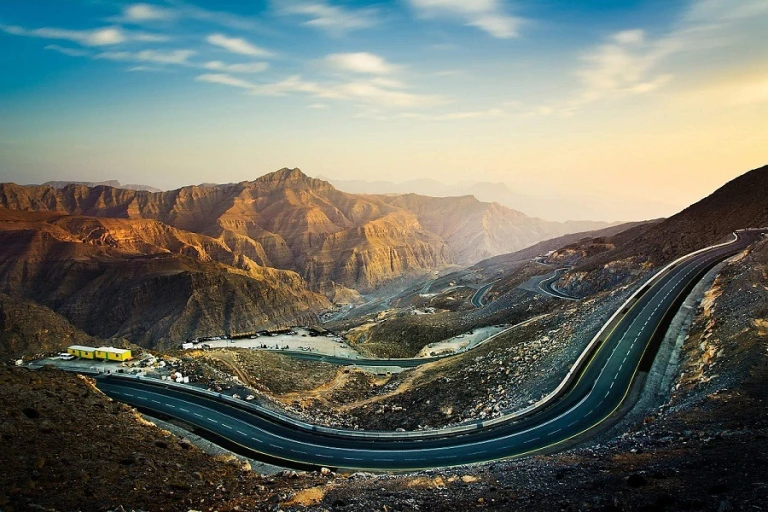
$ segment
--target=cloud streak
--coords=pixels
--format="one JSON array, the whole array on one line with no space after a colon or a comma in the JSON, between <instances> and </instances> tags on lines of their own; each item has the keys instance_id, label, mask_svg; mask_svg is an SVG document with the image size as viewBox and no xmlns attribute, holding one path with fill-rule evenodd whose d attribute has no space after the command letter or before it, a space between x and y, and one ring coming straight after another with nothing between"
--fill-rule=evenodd
<instances>
[{"instance_id":1,"label":"cloud streak","mask_svg":"<svg viewBox=\"0 0 768 512\"><path fill-rule=\"evenodd\" d=\"M274 54L241 38L233 37L229 37L222 34L218 33L209 35L205 40L210 44L224 49L230 52L243 55L265 58L270 57Z\"/></svg>"},{"instance_id":2,"label":"cloud streak","mask_svg":"<svg viewBox=\"0 0 768 512\"><path fill-rule=\"evenodd\" d=\"M521 25L525 22L523 18L507 14L499 1L494 0L408 0L411 7L418 15L424 18L430 18L447 17L462 20L464 24L481 30L498 39L506 39L518 37Z\"/></svg>"},{"instance_id":3,"label":"cloud streak","mask_svg":"<svg viewBox=\"0 0 768 512\"><path fill-rule=\"evenodd\" d=\"M608 41L585 53L581 59L585 65L576 72L584 87L581 101L589 102L608 97L618 97L633 94L643 94L658 89L671 79L671 74L654 72L655 68L664 57L676 50L676 46L667 41L647 42L643 30L633 29L614 33Z\"/></svg>"},{"instance_id":4,"label":"cloud streak","mask_svg":"<svg viewBox=\"0 0 768 512\"><path fill-rule=\"evenodd\" d=\"M104 59L116 61L141 62L145 62L158 64L189 65L189 58L196 53L194 50L172 50L168 51L150 50L144 50L136 52L121 51L119 52L103 52L96 55L95 59Z\"/></svg>"},{"instance_id":5,"label":"cloud streak","mask_svg":"<svg viewBox=\"0 0 768 512\"><path fill-rule=\"evenodd\" d=\"M0 25L0 30L11 35L48 39L66 40L90 47L117 45L128 42L160 42L169 40L167 36L137 32L126 31L119 27L114 26L85 30L76 30L48 27L29 29L13 25Z\"/></svg>"},{"instance_id":6,"label":"cloud streak","mask_svg":"<svg viewBox=\"0 0 768 512\"><path fill-rule=\"evenodd\" d=\"M204 68L209 70L230 73L257 73L265 71L269 68L269 64L265 62L237 63L233 64L228 64L221 61L210 61L204 64Z\"/></svg>"},{"instance_id":7,"label":"cloud streak","mask_svg":"<svg viewBox=\"0 0 768 512\"><path fill-rule=\"evenodd\" d=\"M276 14L288 16L297 16L305 18L304 25L322 30L333 35L340 35L353 31L372 27L380 23L378 10L372 8L356 9L345 8L322 1L282 0L273 0L272 4Z\"/></svg>"},{"instance_id":8,"label":"cloud streak","mask_svg":"<svg viewBox=\"0 0 768 512\"><path fill-rule=\"evenodd\" d=\"M423 108L445 103L446 99L438 95L419 94L384 86L374 80L359 80L336 83L323 83L305 80L299 75L293 75L278 81L266 83L255 83L224 73L203 74L196 77L197 81L226 85L248 90L251 94L267 96L282 96L299 93L308 95L314 98L351 101L358 104L394 108Z\"/></svg>"},{"instance_id":9,"label":"cloud streak","mask_svg":"<svg viewBox=\"0 0 768 512\"><path fill-rule=\"evenodd\" d=\"M388 62L383 58L377 55L366 52L358 52L356 53L341 53L331 54L325 57L324 61L332 69L362 74L383 75L390 74L395 71L396 67Z\"/></svg>"}]
</instances>

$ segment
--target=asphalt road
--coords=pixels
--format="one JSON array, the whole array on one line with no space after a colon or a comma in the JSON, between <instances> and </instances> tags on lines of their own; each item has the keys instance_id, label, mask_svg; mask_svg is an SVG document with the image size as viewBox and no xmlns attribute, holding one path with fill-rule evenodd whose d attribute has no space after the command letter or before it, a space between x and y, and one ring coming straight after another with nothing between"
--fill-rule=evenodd
<instances>
[{"instance_id":1,"label":"asphalt road","mask_svg":"<svg viewBox=\"0 0 768 512\"><path fill-rule=\"evenodd\" d=\"M475 307L479 309L483 307L483 299L488 290L495 284L495 281L485 285L476 291L472 298L471 297L471 302Z\"/></svg>"},{"instance_id":2,"label":"asphalt road","mask_svg":"<svg viewBox=\"0 0 768 512\"><path fill-rule=\"evenodd\" d=\"M548 295L567 300L579 300L578 298L565 293L556 288L553 284L569 269L565 268L562 268L555 271L552 276L546 278L539 283L538 288L544 293Z\"/></svg>"},{"instance_id":3,"label":"asphalt road","mask_svg":"<svg viewBox=\"0 0 768 512\"><path fill-rule=\"evenodd\" d=\"M595 428L611 416L622 405L637 374L649 361L644 356L663 334L665 323L679 306L681 300L704 273L718 262L740 251L759 235L741 232L735 243L694 255L679 263L649 285L609 323L598 345L572 383L550 404L525 417L502 422L478 424L473 430L459 434L434 434L415 439L404 434L383 438L342 431L332 434L303 430L286 419L267 418L194 392L167 388L147 382L110 377L98 378L98 386L109 396L138 407L177 418L227 440L236 449L251 456L281 460L288 464L371 470L408 470L469 464L519 456L554 448Z\"/></svg>"}]
</instances>

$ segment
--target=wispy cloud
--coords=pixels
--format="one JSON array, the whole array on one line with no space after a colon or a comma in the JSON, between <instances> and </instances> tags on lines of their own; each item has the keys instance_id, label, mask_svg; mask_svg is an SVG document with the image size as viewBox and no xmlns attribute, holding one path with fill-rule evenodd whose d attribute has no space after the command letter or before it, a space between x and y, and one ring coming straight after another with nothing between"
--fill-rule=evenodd
<instances>
[{"instance_id":1,"label":"wispy cloud","mask_svg":"<svg viewBox=\"0 0 768 512\"><path fill-rule=\"evenodd\" d=\"M106 27L88 30L75 30L47 27L32 29L28 29L18 26L0 25L0 30L9 34L20 36L73 41L82 45L91 47L117 45L123 43L136 41L141 42L159 42L168 40L168 36L138 32L127 31L117 26Z\"/></svg>"},{"instance_id":2,"label":"wispy cloud","mask_svg":"<svg viewBox=\"0 0 768 512\"><path fill-rule=\"evenodd\" d=\"M164 64L185 65L189 64L189 58L196 53L194 50L171 50L167 51L151 50L141 50L143 51L133 52L124 51L118 52L103 52L96 55L95 59L104 59L116 61L141 62L146 62L158 64Z\"/></svg>"},{"instance_id":3,"label":"wispy cloud","mask_svg":"<svg viewBox=\"0 0 768 512\"><path fill-rule=\"evenodd\" d=\"M676 104L690 105L696 102L702 106L730 106L763 102L768 95L764 89L766 83L759 74L739 72L746 65L755 67L759 59L768 57L764 46L755 46L755 42L764 39L764 28L768 18L768 0L744 0L737 5L729 0L693 0L672 29L665 33L651 36L642 28L631 28L608 35L598 44L583 51L579 60L580 66L573 72L582 85L579 91L572 97L540 106L518 105L514 108L520 116L569 116L580 108L597 101L613 101L623 98L671 90ZM723 74L732 65L737 78ZM750 46L753 54L751 59L742 49ZM745 103L740 103L735 97L745 98Z\"/></svg>"},{"instance_id":4,"label":"wispy cloud","mask_svg":"<svg viewBox=\"0 0 768 512\"><path fill-rule=\"evenodd\" d=\"M269 64L264 62L238 63L232 64L228 64L221 61L210 61L204 64L204 68L209 70L230 73L257 73L265 71L269 68Z\"/></svg>"},{"instance_id":5,"label":"wispy cloud","mask_svg":"<svg viewBox=\"0 0 768 512\"><path fill-rule=\"evenodd\" d=\"M388 62L383 58L375 54L364 52L358 52L356 53L341 53L331 54L325 57L324 61L332 68L338 70L364 74L385 75L392 73L397 67Z\"/></svg>"},{"instance_id":6,"label":"wispy cloud","mask_svg":"<svg viewBox=\"0 0 768 512\"><path fill-rule=\"evenodd\" d=\"M670 80L671 75L653 71L660 60L676 49L674 45L667 41L647 42L643 30L633 29L614 33L608 41L585 53L582 57L583 67L576 72L584 87L581 100L588 102L607 97L617 97L629 94L643 94L657 89Z\"/></svg>"},{"instance_id":7,"label":"wispy cloud","mask_svg":"<svg viewBox=\"0 0 768 512\"><path fill-rule=\"evenodd\" d=\"M136 66L132 66L127 69L128 72L164 72L168 71L167 68L155 66L140 65Z\"/></svg>"},{"instance_id":8,"label":"wispy cloud","mask_svg":"<svg viewBox=\"0 0 768 512\"><path fill-rule=\"evenodd\" d=\"M87 56L91 53L85 50L65 47L64 47L58 45L52 44L44 47L44 49L53 51L72 57L82 57Z\"/></svg>"},{"instance_id":9,"label":"wispy cloud","mask_svg":"<svg viewBox=\"0 0 768 512\"><path fill-rule=\"evenodd\" d=\"M199 75L196 79L200 81L232 86L248 90L254 95L281 96L299 93L322 99L345 100L364 105L377 105L382 107L399 108L422 108L441 104L447 102L443 96L413 93L405 90L387 87L373 80L361 80L337 83L323 83L305 80L299 75L294 75L278 81L258 84L224 73Z\"/></svg>"},{"instance_id":10,"label":"wispy cloud","mask_svg":"<svg viewBox=\"0 0 768 512\"><path fill-rule=\"evenodd\" d=\"M441 17L448 17L462 20L467 26L471 26L484 31L493 37L501 39L505 39L517 37L521 26L524 22L523 18L511 15L506 12L499 0L408 0L412 8L422 17L428 18Z\"/></svg>"},{"instance_id":11,"label":"wispy cloud","mask_svg":"<svg viewBox=\"0 0 768 512\"><path fill-rule=\"evenodd\" d=\"M126 6L123 11L122 15L119 20L125 23L139 23L151 21L166 20L175 18L180 15L180 11L147 3L137 3Z\"/></svg>"},{"instance_id":12,"label":"wispy cloud","mask_svg":"<svg viewBox=\"0 0 768 512\"><path fill-rule=\"evenodd\" d=\"M272 56L272 52L268 51L249 42L244 39L235 37L231 37L221 34L211 34L205 40L210 44L222 48L230 52L238 54L266 58Z\"/></svg>"},{"instance_id":13,"label":"wispy cloud","mask_svg":"<svg viewBox=\"0 0 768 512\"><path fill-rule=\"evenodd\" d=\"M321 1L287 0L273 0L272 4L277 13L283 15L294 15L306 18L305 25L323 30L333 35L340 35L348 32L367 28L377 25L380 21L379 11L373 8L353 9L347 8Z\"/></svg>"},{"instance_id":14,"label":"wispy cloud","mask_svg":"<svg viewBox=\"0 0 768 512\"><path fill-rule=\"evenodd\" d=\"M246 89L252 90L258 86L246 80L242 79L226 74L203 74L196 77L197 81L226 85Z\"/></svg>"},{"instance_id":15,"label":"wispy cloud","mask_svg":"<svg viewBox=\"0 0 768 512\"><path fill-rule=\"evenodd\" d=\"M262 23L253 18L238 15L227 12L211 10L195 6L180 0L165 0L164 5L159 5L145 2L129 4L123 7L121 14L110 19L110 21L121 24L150 25L172 21L187 20L201 21L234 30L251 31L266 31Z\"/></svg>"}]
</instances>

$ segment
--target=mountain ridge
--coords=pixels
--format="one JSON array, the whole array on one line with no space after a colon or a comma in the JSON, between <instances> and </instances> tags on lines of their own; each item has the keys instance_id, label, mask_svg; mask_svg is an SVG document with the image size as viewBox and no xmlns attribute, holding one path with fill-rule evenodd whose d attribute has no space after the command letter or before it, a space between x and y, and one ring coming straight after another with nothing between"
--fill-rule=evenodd
<instances>
[{"instance_id":1,"label":"mountain ridge","mask_svg":"<svg viewBox=\"0 0 768 512\"><path fill-rule=\"evenodd\" d=\"M574 231L585 231L584 226L533 219L506 207L481 202L470 196L463 198L398 198L390 196L349 194L338 190L328 182L307 176L299 169L284 168L251 181L209 187L191 186L160 193L70 184L63 188L0 184L0 207L33 211L59 211L74 215L136 219L152 219L182 230L202 234L221 241L234 253L241 254L258 265L296 271L308 282L311 289L331 295L340 287L368 292L408 272L424 272L450 264L468 265L487 257L522 248L544 239ZM429 209L436 206L463 229L450 229ZM593 228L605 227L606 223L586 223Z\"/></svg>"}]
</instances>

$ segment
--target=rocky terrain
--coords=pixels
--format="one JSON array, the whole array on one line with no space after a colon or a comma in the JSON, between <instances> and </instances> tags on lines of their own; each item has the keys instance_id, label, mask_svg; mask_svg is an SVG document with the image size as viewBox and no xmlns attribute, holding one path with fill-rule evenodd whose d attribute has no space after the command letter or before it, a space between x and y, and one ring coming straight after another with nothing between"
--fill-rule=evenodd
<instances>
[{"instance_id":1,"label":"rocky terrain","mask_svg":"<svg viewBox=\"0 0 768 512\"><path fill-rule=\"evenodd\" d=\"M350 474L286 472L271 478L249 472L240 460L207 456L190 444L142 422L130 409L104 398L84 379L53 371L32 372L5 368L0 371L0 400L4 413L0 429L4 447L0 452L0 505L7 511L36 509L63 510L258 510L569 510L687 510L728 511L765 509L768 486L763 476L768 469L768 446L766 321L768 298L768 242L762 242L753 252L724 267L698 311L690 334L682 347L679 376L673 383L671 396L663 406L631 421L626 421L586 445L557 454L476 466L399 475Z\"/></svg>"},{"instance_id":2,"label":"rocky terrain","mask_svg":"<svg viewBox=\"0 0 768 512\"><path fill-rule=\"evenodd\" d=\"M536 218L532 218L497 203L482 202L470 195L457 197L431 197L412 194L381 197L390 204L404 208L415 213L420 222L425 228L441 237L452 250L457 263L467 265L501 254L511 253L532 245L543 240L547 240L569 233L575 233L604 228L609 224L586 221L570 221L563 223L555 223Z\"/></svg>"},{"instance_id":3,"label":"rocky terrain","mask_svg":"<svg viewBox=\"0 0 768 512\"><path fill-rule=\"evenodd\" d=\"M50 509L221 510L693 510L764 510L768 491L764 475L768 467L768 349L768 243L765 239L723 266L706 292L662 389L649 389L636 410L587 442L558 453L511 461L403 475L385 475L286 472L274 477L259 477L239 459L207 456L189 443L142 422L131 409L105 399L87 380L49 370L35 373L6 366L0 369L1 408L0 507L4 510ZM764 194L768 167L751 172L671 219L570 241L545 257L510 255L416 285L381 302L384 308L330 324L353 335L350 340L370 353L407 354L430 342L485 325L529 322L468 353L395 375L379 375L250 351L225 349L174 354L176 366L208 388L253 392L263 404L315 422L370 429L431 428L495 416L534 401L550 390L601 324L650 271L677 255L719 240L738 227L768 224L765 207L756 195ZM17 256L2 261L0 275L20 277L41 262L55 270L34 282L46 294L25 299L2 296L3 346L9 354L16 354L21 339L30 338L40 350L56 350L55 336L89 336L67 324L83 307L56 308L56 287L44 287L47 278L64 287L75 282L72 269L86 268L100 286L116 281L92 270L136 263L131 282L176 276L169 268L204 274L209 266L252 281L262 265L255 259L252 271L222 261L235 252L220 238L187 231L152 219L106 219L58 213L6 211L3 232L16 232L3 247ZM523 280L560 266L573 266L559 284L587 296L578 303L561 301L517 288ZM482 309L468 306L471 291L492 278L495 282ZM748 198L738 214L707 214L708 210L734 204L735 196ZM26 325L21 319L35 315L41 323ZM448 308L451 297L461 305ZM144 227L130 231L132 221Z\"/></svg>"},{"instance_id":4,"label":"rocky terrain","mask_svg":"<svg viewBox=\"0 0 768 512\"><path fill-rule=\"evenodd\" d=\"M189 338L227 333L247 333L266 328L314 322L317 313L330 305L322 295L308 291L302 278L295 273L267 268L239 258L239 268L234 266L236 257L221 243L211 238L179 230L153 220L108 219L0 209L0 292L34 301L54 311L82 331L101 338L125 338L144 347L168 347ZM30 325L39 324L40 319L30 318Z\"/></svg>"},{"instance_id":5,"label":"rocky terrain","mask_svg":"<svg viewBox=\"0 0 768 512\"><path fill-rule=\"evenodd\" d=\"M726 265L707 292L682 348L672 389L664 390L665 404L636 419L627 419L585 446L558 454L451 471L436 471L416 475L372 478L368 481L350 482L328 492L311 510L377 507L390 509L455 510L458 506L467 509L509 510L706 510L716 511L765 510L768 486L764 476L768 470L768 354L766 347L768 307L768 242L763 241L747 254Z\"/></svg>"},{"instance_id":6,"label":"rocky terrain","mask_svg":"<svg viewBox=\"0 0 768 512\"><path fill-rule=\"evenodd\" d=\"M106 186L114 188L119 188L131 190L154 192L161 192L162 190L147 185L133 184L122 184L116 180L107 180L109 181L93 182L61 181L50 181L42 184L45 186L49 186L58 189L62 189L69 185L83 185L89 187Z\"/></svg>"},{"instance_id":7,"label":"rocky terrain","mask_svg":"<svg viewBox=\"0 0 768 512\"><path fill-rule=\"evenodd\" d=\"M217 186L189 187L162 193L70 184L61 189L45 186L0 185L0 207L29 211L63 212L72 215L156 220L175 228L208 236L224 244L233 253L262 266L297 271L313 290L323 292L332 298L340 287L369 291L405 273L438 268L450 263L469 264L486 257L519 249L544 239L572 232L604 227L605 223L557 223L534 219L500 205L480 202L471 197L438 199L421 196L367 196L342 193L325 181L309 178L297 169L283 169L250 182Z\"/></svg>"},{"instance_id":8,"label":"rocky terrain","mask_svg":"<svg viewBox=\"0 0 768 512\"><path fill-rule=\"evenodd\" d=\"M87 379L54 370L31 371L0 366L0 406L3 412L0 422L0 509L6 512L37 510L82 511L137 510L158 511L272 509L289 494L315 484L321 485L328 479L319 475L308 475L300 480L286 476L263 477L251 470L248 463L231 456L208 456L187 440L179 438L146 422L131 408L106 398Z\"/></svg>"},{"instance_id":9,"label":"rocky terrain","mask_svg":"<svg viewBox=\"0 0 768 512\"><path fill-rule=\"evenodd\" d=\"M94 346L100 346L104 344L99 340L72 326L67 319L49 309L35 302L18 297L13 297L0 293L0 361L15 360L23 356L36 357L65 350L69 345L77 344Z\"/></svg>"},{"instance_id":10,"label":"rocky terrain","mask_svg":"<svg viewBox=\"0 0 768 512\"><path fill-rule=\"evenodd\" d=\"M735 229L768 226L768 203L764 200L768 190L768 165L750 171L726 184L712 194L666 220L652 224L644 224L611 236L577 242L556 252L548 261L575 266L560 281L559 285L568 293L578 296L586 296L619 285L629 283L642 273L658 267L694 250L727 240Z\"/></svg>"}]
</instances>

